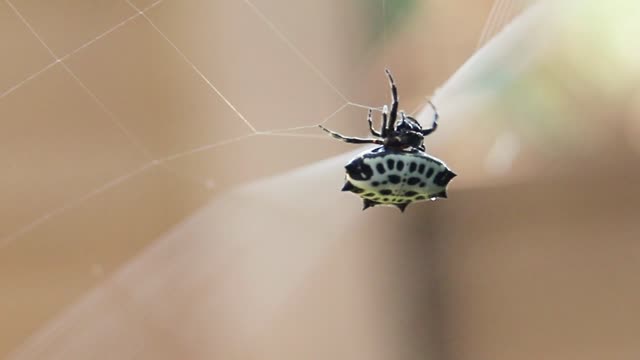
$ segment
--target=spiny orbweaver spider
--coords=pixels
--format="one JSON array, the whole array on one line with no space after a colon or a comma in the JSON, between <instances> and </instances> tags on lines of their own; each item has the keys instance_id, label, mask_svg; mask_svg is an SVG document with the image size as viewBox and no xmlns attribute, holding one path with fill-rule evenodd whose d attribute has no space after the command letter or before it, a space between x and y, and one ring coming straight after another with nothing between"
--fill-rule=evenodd
<instances>
[{"instance_id":1,"label":"spiny orbweaver spider","mask_svg":"<svg viewBox=\"0 0 640 360\"><path fill-rule=\"evenodd\" d=\"M456 175L440 160L425 153L424 137L432 133L437 129L439 115L434 105L428 101L434 112L433 126L424 130L417 120L401 111L398 119L398 110L399 102L397 88L389 70L385 70L389 80L392 98L391 112L385 104L382 113L382 125L380 131L376 130L373 125L371 108L369 110L367 119L370 131L374 138L347 137L327 129L321 125L318 126L335 138L351 144L376 144L381 146L366 151L356 157L346 165L346 181L341 191L351 191L362 198L364 202L363 210L378 205L388 205L395 206L403 212L410 203L447 197L446 187Z\"/></svg>"}]
</instances>

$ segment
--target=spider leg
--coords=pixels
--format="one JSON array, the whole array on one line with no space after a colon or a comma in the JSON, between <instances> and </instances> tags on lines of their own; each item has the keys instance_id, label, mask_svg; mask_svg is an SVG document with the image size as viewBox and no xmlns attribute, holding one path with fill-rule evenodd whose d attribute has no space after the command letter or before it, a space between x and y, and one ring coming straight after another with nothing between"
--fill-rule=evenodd
<instances>
[{"instance_id":1,"label":"spider leg","mask_svg":"<svg viewBox=\"0 0 640 360\"><path fill-rule=\"evenodd\" d=\"M402 123L407 117L404 112L405 111L400 111L400 120L395 121L398 123ZM398 124L395 124L397 125L394 125L396 128Z\"/></svg>"},{"instance_id":2,"label":"spider leg","mask_svg":"<svg viewBox=\"0 0 640 360\"><path fill-rule=\"evenodd\" d=\"M439 114L438 113L436 108L433 103L429 100L429 104L432 108L434 112L434 117L432 127L428 129L423 129L422 132L423 136L426 136L432 133L437 129L438 125Z\"/></svg>"},{"instance_id":3,"label":"spider leg","mask_svg":"<svg viewBox=\"0 0 640 360\"><path fill-rule=\"evenodd\" d=\"M385 68L385 71L389 79L392 95L392 102L391 111L389 117L388 129L390 132L393 128L397 119L397 115L399 103L397 88L394 82L394 80L389 70Z\"/></svg>"},{"instance_id":4,"label":"spider leg","mask_svg":"<svg viewBox=\"0 0 640 360\"><path fill-rule=\"evenodd\" d=\"M338 133L332 131L326 128L321 125L318 125L321 129L328 133L333 137L348 143L359 144L364 144L366 143L382 145L385 143L382 140L378 139L363 138L353 137L346 137Z\"/></svg>"},{"instance_id":5,"label":"spider leg","mask_svg":"<svg viewBox=\"0 0 640 360\"><path fill-rule=\"evenodd\" d=\"M384 105L382 113L382 118L381 137L383 137L383 138L387 136L389 132L388 129L388 109L387 105Z\"/></svg>"},{"instance_id":6,"label":"spider leg","mask_svg":"<svg viewBox=\"0 0 640 360\"><path fill-rule=\"evenodd\" d=\"M370 109L369 108L367 120L369 125L369 128L373 136L381 137L381 134L377 131L375 130L373 126L372 115L372 110Z\"/></svg>"}]
</instances>

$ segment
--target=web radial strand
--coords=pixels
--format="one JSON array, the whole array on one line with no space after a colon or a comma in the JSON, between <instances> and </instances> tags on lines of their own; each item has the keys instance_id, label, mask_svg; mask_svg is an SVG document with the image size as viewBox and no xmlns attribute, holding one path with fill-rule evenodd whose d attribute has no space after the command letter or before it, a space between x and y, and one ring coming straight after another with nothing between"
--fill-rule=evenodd
<instances>
[{"instance_id":1,"label":"web radial strand","mask_svg":"<svg viewBox=\"0 0 640 360\"><path fill-rule=\"evenodd\" d=\"M109 118L111 121L128 140L149 160L153 157L151 153L133 133L127 129L112 111L108 109L106 105L84 83L63 61L62 65L65 69L79 85L91 98Z\"/></svg>"},{"instance_id":2,"label":"web radial strand","mask_svg":"<svg viewBox=\"0 0 640 360\"><path fill-rule=\"evenodd\" d=\"M63 56L58 57L36 32L27 20L9 0L5 0L17 16L51 55L54 61L46 66L0 94L0 99L8 95L39 76L59 63L79 85L110 118L113 122L129 139L136 146L150 158L149 152L144 147L120 122L114 114L64 62L68 59L84 49L95 44L113 32L141 16L160 34L183 59L196 72L245 123L252 133L197 147L184 151L172 154L162 158L150 161L136 169L106 182L82 196L67 202L38 217L27 225L0 240L0 249L51 219L109 190L122 184L154 167L160 166L180 176L180 174L166 166L167 162L247 139L253 136L275 136L320 139L332 141L329 137L322 135L289 133L292 131L315 128L318 124L324 124L345 108L349 106L380 111L382 107L373 107L351 102L336 87L278 28L269 18L249 0L243 0L259 18L268 25L269 29L289 47L296 56L312 70L345 101L339 108L316 124L259 132L211 82L204 75L176 44L172 42L145 13L163 2L159 0L141 10L128 0L127 4L137 12ZM382 0L383 12L386 12L386 1ZM181 175L185 177L194 180L193 176ZM194 179L201 183L203 179Z\"/></svg>"},{"instance_id":3,"label":"web radial strand","mask_svg":"<svg viewBox=\"0 0 640 360\"><path fill-rule=\"evenodd\" d=\"M178 153L170 155L164 158L160 159L160 161L170 161L196 154L202 152L210 150L217 147L243 140L253 136L288 136L308 138L329 138L323 135L300 134L290 133L286 133L288 132L307 129L312 129L327 122L350 104L349 103L345 103L328 116L324 118L321 122L311 125L307 125L264 131L260 131L253 133L239 136L231 139L225 140L210 144L204 145Z\"/></svg>"},{"instance_id":4,"label":"web radial strand","mask_svg":"<svg viewBox=\"0 0 640 360\"><path fill-rule=\"evenodd\" d=\"M59 207L52 210L42 215L13 233L0 239L0 249L4 248L14 241L41 225L50 219L80 205L88 200L93 198L123 183L159 164L157 161L152 161L130 172L120 176L107 182L93 190L78 198L67 202Z\"/></svg>"},{"instance_id":5,"label":"web radial strand","mask_svg":"<svg viewBox=\"0 0 640 360\"><path fill-rule=\"evenodd\" d=\"M140 13L145 19L159 34L183 59L198 75L226 104L246 125L254 134L257 130L245 117L220 91L199 69L186 55L164 32L160 30L158 26L144 13L128 0L126 0L127 4Z\"/></svg>"},{"instance_id":6,"label":"web radial strand","mask_svg":"<svg viewBox=\"0 0 640 360\"><path fill-rule=\"evenodd\" d=\"M500 17L497 18L493 31L491 35L492 37L496 35L504 26L509 20L510 19L511 11L513 7L513 4L515 0L505 0L505 4L500 14Z\"/></svg>"},{"instance_id":7,"label":"web radial strand","mask_svg":"<svg viewBox=\"0 0 640 360\"><path fill-rule=\"evenodd\" d=\"M380 106L376 107L370 106L365 105L352 102L349 102L348 105L369 110L370 109L371 109L378 112L382 112L384 106Z\"/></svg>"},{"instance_id":8,"label":"web radial strand","mask_svg":"<svg viewBox=\"0 0 640 360\"><path fill-rule=\"evenodd\" d=\"M288 46L301 61L302 61L324 82L343 100L347 102L349 101L345 95L341 92L313 62L300 51L286 35L254 4L248 0L243 0L269 28L270 30Z\"/></svg>"},{"instance_id":9,"label":"web radial strand","mask_svg":"<svg viewBox=\"0 0 640 360\"><path fill-rule=\"evenodd\" d=\"M490 25L487 35L485 39L485 43L495 36L501 26L501 22L503 21L505 12L507 11L509 4L512 0L501 0L500 5L496 12L495 16Z\"/></svg>"},{"instance_id":10,"label":"web radial strand","mask_svg":"<svg viewBox=\"0 0 640 360\"><path fill-rule=\"evenodd\" d=\"M498 33L516 16L525 9L528 2L527 0L496 0L493 5L477 44L477 50L481 47Z\"/></svg>"},{"instance_id":11,"label":"web radial strand","mask_svg":"<svg viewBox=\"0 0 640 360\"><path fill-rule=\"evenodd\" d=\"M9 0L5 0L14 12L33 35L47 50L57 63L59 62L64 69L74 80L91 98L100 108L104 112L106 113L110 120L129 141L131 143L141 151L146 158L151 159L152 157L150 153L142 144L117 118L113 112L109 110L106 106L66 64L59 58L56 55L50 47L35 30L27 20Z\"/></svg>"},{"instance_id":12,"label":"web radial strand","mask_svg":"<svg viewBox=\"0 0 640 360\"><path fill-rule=\"evenodd\" d=\"M59 61L54 61L36 72L30 75L18 83L11 87L5 90L4 92L0 93L0 99L1 99L7 96L20 88L32 80L38 77L45 72L59 63Z\"/></svg>"},{"instance_id":13,"label":"web radial strand","mask_svg":"<svg viewBox=\"0 0 640 360\"><path fill-rule=\"evenodd\" d=\"M89 46L130 22L136 18L142 15L141 13L137 13L129 17L92 39L82 45L69 53L55 60L36 72L28 76L23 80L0 93L0 99L1 99L7 96L41 75L51 68ZM164 1L165 0L158 0L153 3L142 10L142 13L144 13L150 10Z\"/></svg>"},{"instance_id":14,"label":"web radial strand","mask_svg":"<svg viewBox=\"0 0 640 360\"><path fill-rule=\"evenodd\" d=\"M486 26L486 31L483 37L479 42L478 47L482 46L492 38L496 32L496 30L499 26L504 14L506 8L511 0L496 0L495 7L495 11L491 11L493 16L489 19L487 19Z\"/></svg>"},{"instance_id":15,"label":"web radial strand","mask_svg":"<svg viewBox=\"0 0 640 360\"><path fill-rule=\"evenodd\" d=\"M5 2L19 18L23 23L36 38L46 49L56 61L60 61L59 59L49 46L48 46L30 24L17 9L9 0L5 0Z\"/></svg>"},{"instance_id":16,"label":"web radial strand","mask_svg":"<svg viewBox=\"0 0 640 360\"><path fill-rule=\"evenodd\" d=\"M126 19L110 29L89 41L70 53L61 58L57 57L53 51L39 35L24 16L20 12L9 0L4 0L14 13L55 60L50 64L2 94L3 97L17 89L59 63L64 69L108 116L112 122L127 138L135 146L148 158L151 158L151 154L117 118L107 107L82 81L63 61L82 49L92 44L140 15L145 16L144 12L161 3L163 0L156 1L142 11L137 10L137 14ZM20 229L0 240L0 248L5 247L15 240L31 231L52 218L59 215L112 188L117 186L155 166L160 166L173 173L177 172L167 167L163 159L151 161L136 170L121 176L109 182L82 196L46 213ZM181 175L185 178L204 186L202 181L191 176Z\"/></svg>"},{"instance_id":17,"label":"web radial strand","mask_svg":"<svg viewBox=\"0 0 640 360\"><path fill-rule=\"evenodd\" d=\"M494 0L489 14L485 22L480 36L477 43L476 49L478 49L484 44L489 28L493 23L495 16L495 14L499 5L504 0Z\"/></svg>"},{"instance_id":18,"label":"web radial strand","mask_svg":"<svg viewBox=\"0 0 640 360\"><path fill-rule=\"evenodd\" d=\"M172 154L159 160L161 161L170 161L205 151L210 150L217 147L228 144L243 140L257 135L257 133L250 133L226 140L220 141L215 143L204 145L178 153Z\"/></svg>"},{"instance_id":19,"label":"web radial strand","mask_svg":"<svg viewBox=\"0 0 640 360\"><path fill-rule=\"evenodd\" d=\"M256 135L260 136L264 136L285 137L291 137L304 138L317 139L322 140L333 141L332 139L327 136L321 135L305 134L301 134L282 132L278 132L280 133L260 133Z\"/></svg>"}]
</instances>

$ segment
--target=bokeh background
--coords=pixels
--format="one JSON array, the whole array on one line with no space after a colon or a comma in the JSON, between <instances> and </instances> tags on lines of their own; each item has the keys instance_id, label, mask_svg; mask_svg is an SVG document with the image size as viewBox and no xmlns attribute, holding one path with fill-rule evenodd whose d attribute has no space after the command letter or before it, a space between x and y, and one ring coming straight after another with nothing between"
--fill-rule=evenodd
<instances>
[{"instance_id":1,"label":"bokeh background","mask_svg":"<svg viewBox=\"0 0 640 360\"><path fill-rule=\"evenodd\" d=\"M638 163L640 127L640 48L634 45L640 32L640 5L636 1L400 0L371 1L201 0L62 1L8 0L0 2L0 148L0 357L11 359L597 359L637 359L640 354L640 289L636 283L640 268L640 200ZM358 198L340 192L343 165L356 147L331 140L315 127L320 123L344 133L366 136L366 107L379 107L390 101L383 68L391 68L399 87L402 107L426 124L432 118L425 101L432 96L441 115L441 125L426 146L460 175L452 182L449 200L411 205L403 216L393 208L374 208L361 213Z\"/></svg>"}]
</instances>

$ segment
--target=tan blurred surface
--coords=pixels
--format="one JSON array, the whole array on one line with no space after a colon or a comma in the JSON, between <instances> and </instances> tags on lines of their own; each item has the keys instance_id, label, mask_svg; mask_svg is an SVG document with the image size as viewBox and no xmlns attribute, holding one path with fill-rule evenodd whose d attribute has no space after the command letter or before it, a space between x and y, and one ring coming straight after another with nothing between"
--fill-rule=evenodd
<instances>
[{"instance_id":1,"label":"tan blurred surface","mask_svg":"<svg viewBox=\"0 0 640 360\"><path fill-rule=\"evenodd\" d=\"M346 101L334 86L349 94L349 100L375 104L386 99L386 92L367 90L369 80L360 73L370 67L380 51L368 47L365 28L373 23L361 6L351 2L320 2L292 7L290 2L254 2L261 14L242 1L133 1L134 6L145 10L146 19L124 1L108 2L65 1L45 2L16 0L0 3L2 62L0 68L0 113L3 125L2 162L6 169L1 181L0 260L0 354L5 354L37 331L159 236L228 186L293 168L344 151L345 147L323 138L256 136L218 146L226 141L251 134L251 126L263 131L313 124L330 115ZM346 107L332 120L350 124L353 131L361 126L350 119L364 117L362 109ZM472 48L461 46L457 61L461 63ZM384 81L376 65L375 89ZM470 12L478 28L485 19ZM160 165L149 161L164 158L172 160ZM470 28L467 36L473 38L478 30ZM285 37L272 30L275 23ZM211 150L187 153L212 146Z\"/></svg>"},{"instance_id":2,"label":"tan blurred surface","mask_svg":"<svg viewBox=\"0 0 640 360\"><path fill-rule=\"evenodd\" d=\"M339 192L343 165L350 155L319 161L354 147L331 141L312 128L266 134L275 130L315 125L339 109L326 125L346 133L365 136L365 110L347 102L378 106L389 101L381 69L388 65L395 73L405 110L415 109L505 22L523 6L524 2L431 2L415 8L406 22L387 27L387 38L372 45L367 30L380 7L365 8L355 2L220 1L132 1L144 14L125 2L43 2L14 0L0 3L0 120L3 124L1 163L7 165L0 186L0 355L16 359L200 359L328 359L635 359L639 354L640 322L633 310L640 298L635 279L640 267L637 182L638 78L638 51L624 46L633 37L638 6L631 1L552 3L539 8L498 37L490 48L467 62L435 96L443 121L427 148L459 172L446 202L411 205L403 217L395 209L377 208L361 214L358 198ZM278 178L260 179L304 165L301 169ZM47 52L23 19L62 63ZM482 28L493 13L496 29ZM420 119L426 124L432 116L427 110Z\"/></svg>"}]
</instances>

